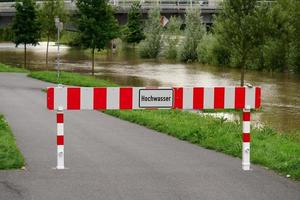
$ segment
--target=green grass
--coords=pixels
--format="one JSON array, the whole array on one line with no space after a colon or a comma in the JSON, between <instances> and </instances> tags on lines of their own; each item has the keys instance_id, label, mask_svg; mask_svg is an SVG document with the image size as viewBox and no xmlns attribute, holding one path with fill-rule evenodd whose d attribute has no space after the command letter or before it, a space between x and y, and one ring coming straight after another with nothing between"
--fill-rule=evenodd
<instances>
[{"instance_id":1,"label":"green grass","mask_svg":"<svg viewBox=\"0 0 300 200\"><path fill-rule=\"evenodd\" d=\"M147 127L190 142L206 148L215 150L230 155L237 157L241 157L242 139L242 127L240 122L230 122L208 116L201 116L195 113L170 110L145 110L141 111L106 111L107 114ZM300 133L280 133L270 128L266 127L262 129L251 129L251 136L252 140L251 145L251 162L262 165L266 167L274 170L283 175L289 174L293 179L300 180ZM64 72L61 77L62 83L70 85L89 86L114 86L116 85L108 81L101 80L88 76L84 76L77 74ZM56 83L56 74L53 72L31 72L30 76L42 80Z\"/></svg>"},{"instance_id":2,"label":"green grass","mask_svg":"<svg viewBox=\"0 0 300 200\"><path fill-rule=\"evenodd\" d=\"M0 63L0 72L11 72L24 73L28 72L28 70L21 68L13 67Z\"/></svg>"},{"instance_id":3,"label":"green grass","mask_svg":"<svg viewBox=\"0 0 300 200\"><path fill-rule=\"evenodd\" d=\"M117 85L111 82L106 80L98 79L97 78L85 75L81 75L77 73L65 72L61 72L60 75L60 82L61 84L70 85L82 86L91 87L101 86L105 87L110 86L117 86ZM34 78L45 81L53 83L58 83L57 74L56 72L52 71L35 71L30 73L28 76Z\"/></svg>"},{"instance_id":4,"label":"green grass","mask_svg":"<svg viewBox=\"0 0 300 200\"><path fill-rule=\"evenodd\" d=\"M11 130L3 115L0 115L0 169L16 169L20 168L24 166L24 159L21 153L17 147Z\"/></svg>"}]
</instances>

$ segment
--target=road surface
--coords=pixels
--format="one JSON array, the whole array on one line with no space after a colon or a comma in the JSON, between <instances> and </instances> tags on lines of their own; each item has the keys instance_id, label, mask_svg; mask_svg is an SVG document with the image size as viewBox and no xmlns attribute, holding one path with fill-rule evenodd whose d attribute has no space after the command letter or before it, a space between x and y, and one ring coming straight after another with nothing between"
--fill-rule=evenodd
<instances>
[{"instance_id":1,"label":"road surface","mask_svg":"<svg viewBox=\"0 0 300 200\"><path fill-rule=\"evenodd\" d=\"M35 200L58 200L62 199L79 200L232 200L300 200L300 184L282 177L271 171L266 170L261 167L253 166L253 171L245 172L241 170L241 160L219 153L201 148L197 146L137 125L94 111L79 111L65 112L65 164L70 169L60 171L52 169L56 164L56 121L54 112L46 110L46 101L45 94L40 90L52 84L28 78L23 74L0 73L0 113L4 114L12 128L18 144L26 160L26 170L0 171L0 200L30 199Z\"/></svg>"}]
</instances>

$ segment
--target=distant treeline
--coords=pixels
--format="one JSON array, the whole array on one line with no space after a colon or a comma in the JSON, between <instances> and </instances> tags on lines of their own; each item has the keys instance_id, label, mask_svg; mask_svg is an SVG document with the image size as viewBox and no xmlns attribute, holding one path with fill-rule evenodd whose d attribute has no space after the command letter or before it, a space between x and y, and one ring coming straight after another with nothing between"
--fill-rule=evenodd
<instances>
[{"instance_id":1,"label":"distant treeline","mask_svg":"<svg viewBox=\"0 0 300 200\"><path fill-rule=\"evenodd\" d=\"M291 71L300 72L300 1L296 0L278 0L270 3L270 1L244 0L224 0L222 4L223 8L219 14L215 18L212 28L206 32L198 10L194 9L188 9L185 17L184 22L180 19L172 17L166 27L161 30L157 25L157 15L150 14L145 26L144 33L147 37L139 44L140 56L147 58L155 58L159 56L172 59L177 59L183 62L199 62L205 64L211 64L221 66L227 66L245 69L252 69L270 71ZM186 24L184 33L180 33L180 28L182 23Z\"/></svg>"}]
</instances>

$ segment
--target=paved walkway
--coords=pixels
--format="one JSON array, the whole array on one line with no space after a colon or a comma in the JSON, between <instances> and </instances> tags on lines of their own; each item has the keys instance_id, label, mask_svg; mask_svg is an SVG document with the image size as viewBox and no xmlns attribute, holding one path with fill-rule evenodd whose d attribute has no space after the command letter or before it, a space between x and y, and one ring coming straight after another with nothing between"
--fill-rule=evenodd
<instances>
[{"instance_id":1,"label":"paved walkway","mask_svg":"<svg viewBox=\"0 0 300 200\"><path fill-rule=\"evenodd\" d=\"M65 160L68 170L57 171L52 169L56 164L56 125L55 113L47 110L45 94L40 90L52 84L50 84L28 78L22 74L16 74L0 73L0 113L4 114L12 128L19 146L27 161L26 170L0 171L0 200L30 199L37 200L59 200L63 199L78 200L190 200L289 200L300 200L300 184L279 176L260 167L254 166L252 172L242 172L241 167L241 160L199 147L188 143L134 124L111 117L98 112L86 112L80 111L66 112L65 119Z\"/></svg>"}]
</instances>

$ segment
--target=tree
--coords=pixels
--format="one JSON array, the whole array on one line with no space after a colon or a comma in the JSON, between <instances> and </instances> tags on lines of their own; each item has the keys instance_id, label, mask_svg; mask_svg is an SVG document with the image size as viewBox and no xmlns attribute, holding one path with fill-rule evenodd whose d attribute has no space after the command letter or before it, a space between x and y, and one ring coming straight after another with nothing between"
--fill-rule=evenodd
<instances>
[{"instance_id":1,"label":"tree","mask_svg":"<svg viewBox=\"0 0 300 200\"><path fill-rule=\"evenodd\" d=\"M13 29L14 37L14 42L17 46L20 44L24 44L24 68L28 67L27 66L27 54L26 50L27 44L30 44L35 46L40 38L41 27L37 17L36 5L34 1L32 0L24 0L15 4L16 14L13 20L12 31Z\"/></svg>"},{"instance_id":2,"label":"tree","mask_svg":"<svg viewBox=\"0 0 300 200\"><path fill-rule=\"evenodd\" d=\"M235 59L238 67L241 68L241 86L245 85L244 84L245 68L246 62L250 54L250 51L257 45L257 41L255 37L258 30L257 29L255 17L255 13L257 6L257 0L224 0L223 4L223 8L220 14L217 18L215 22L215 31L219 36L222 46L226 46L231 49Z\"/></svg>"},{"instance_id":3,"label":"tree","mask_svg":"<svg viewBox=\"0 0 300 200\"><path fill-rule=\"evenodd\" d=\"M141 7L140 3L137 1L135 1L131 6L131 7L128 13L128 20L127 27L125 35L125 39L127 43L138 43L145 38L143 31L143 27L141 19L142 19L142 16L140 11Z\"/></svg>"},{"instance_id":4,"label":"tree","mask_svg":"<svg viewBox=\"0 0 300 200\"><path fill-rule=\"evenodd\" d=\"M188 8L187 11L185 18L186 25L185 32L185 39L184 39L182 47L180 51L180 60L185 62L196 61L198 56L197 55L197 47L202 38L205 33L205 28L203 24L202 19L200 15L200 9L198 8Z\"/></svg>"},{"instance_id":5,"label":"tree","mask_svg":"<svg viewBox=\"0 0 300 200\"><path fill-rule=\"evenodd\" d=\"M157 6L156 8L151 9L148 14L149 16L146 22L145 31L145 40L142 41L139 45L140 56L143 58L157 58L161 50L162 44L162 27L160 21L160 10Z\"/></svg>"},{"instance_id":6,"label":"tree","mask_svg":"<svg viewBox=\"0 0 300 200\"><path fill-rule=\"evenodd\" d=\"M169 59L176 59L177 55L177 46L179 41L180 31L181 21L179 18L172 16L171 16L169 21L167 25L167 28L164 39L167 45L166 50L166 57Z\"/></svg>"},{"instance_id":7,"label":"tree","mask_svg":"<svg viewBox=\"0 0 300 200\"><path fill-rule=\"evenodd\" d=\"M84 48L90 48L92 56L92 75L94 75L95 50L97 49L98 51L103 50L110 41L115 38L119 35L119 27L116 19L115 19L113 10L111 6L107 4L107 0L78 0L76 3L78 10L77 14L78 18L77 22L77 26L79 33L79 44Z\"/></svg>"},{"instance_id":8,"label":"tree","mask_svg":"<svg viewBox=\"0 0 300 200\"><path fill-rule=\"evenodd\" d=\"M66 13L64 6L64 1L62 0L49 0L44 2L40 10L39 11L39 18L41 25L42 31L42 35L46 37L47 38L46 57L46 67L48 70L48 55L49 43L50 39L55 39L57 33L57 29L55 25L54 19L56 16L60 18L60 21L65 22L67 14Z\"/></svg>"}]
</instances>

